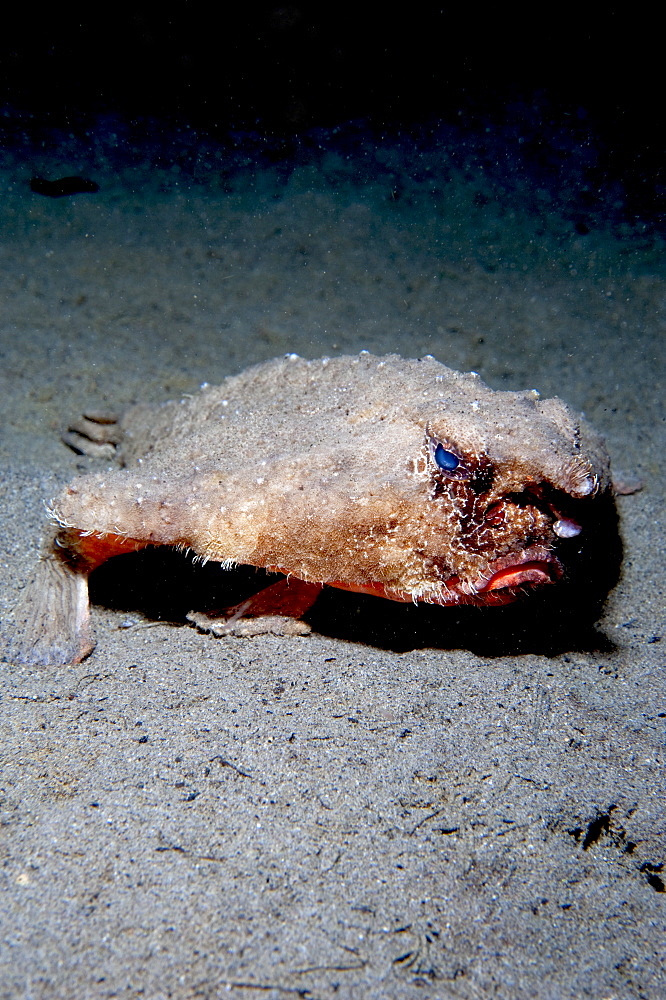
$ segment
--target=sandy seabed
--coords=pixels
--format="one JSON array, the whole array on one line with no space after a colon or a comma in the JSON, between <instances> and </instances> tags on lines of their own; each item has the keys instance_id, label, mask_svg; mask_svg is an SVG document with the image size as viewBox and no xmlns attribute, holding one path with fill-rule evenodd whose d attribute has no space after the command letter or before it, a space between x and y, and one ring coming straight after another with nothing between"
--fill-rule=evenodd
<instances>
[{"instance_id":1,"label":"sandy seabed","mask_svg":"<svg viewBox=\"0 0 666 1000\"><path fill-rule=\"evenodd\" d=\"M98 647L79 667L40 670L4 663L0 680L1 778L0 997L345 998L659 998L666 994L663 948L665 926L663 588L663 351L665 282L663 244L656 234L618 221L601 205L576 224L565 179L548 184L509 159L489 170L473 143L450 133L438 143L357 137L353 149L331 134L303 154L277 163L210 145L184 167L138 150L122 156L106 131L91 146L68 140L48 155L27 149L7 155L0 167L0 420L3 633L10 634L17 595L29 576L45 523L44 502L80 471L105 467L64 448L59 433L74 414L178 397L263 359L293 351L306 357L359 352L433 355L453 368L477 371L494 388L536 388L581 409L606 438L616 475L644 489L617 499L624 556L620 579L587 622L547 621L549 603L461 614L448 609L399 608L366 596L326 594L309 637L210 638L184 626L118 569L118 581L99 584L93 615ZM94 176L100 192L53 199L29 191L32 174ZM179 584L179 565L153 563L142 588L170 594Z\"/></svg>"}]
</instances>

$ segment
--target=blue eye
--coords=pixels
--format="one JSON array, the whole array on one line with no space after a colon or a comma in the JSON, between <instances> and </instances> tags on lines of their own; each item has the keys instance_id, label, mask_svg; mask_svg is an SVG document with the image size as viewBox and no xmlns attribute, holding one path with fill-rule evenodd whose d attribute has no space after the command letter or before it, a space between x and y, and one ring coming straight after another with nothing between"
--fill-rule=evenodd
<instances>
[{"instance_id":1,"label":"blue eye","mask_svg":"<svg viewBox=\"0 0 666 1000\"><path fill-rule=\"evenodd\" d=\"M434 460L441 470L445 472L451 472L457 469L460 464L460 461L455 454L445 449L441 443L434 449Z\"/></svg>"}]
</instances>

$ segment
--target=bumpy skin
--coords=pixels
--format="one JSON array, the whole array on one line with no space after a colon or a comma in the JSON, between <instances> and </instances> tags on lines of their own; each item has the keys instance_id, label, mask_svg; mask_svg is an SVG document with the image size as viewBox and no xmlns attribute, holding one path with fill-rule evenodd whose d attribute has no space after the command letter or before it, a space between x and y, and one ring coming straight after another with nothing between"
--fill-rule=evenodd
<instances>
[{"instance_id":1,"label":"bumpy skin","mask_svg":"<svg viewBox=\"0 0 666 1000\"><path fill-rule=\"evenodd\" d=\"M49 568L28 592L15 656L34 663L78 661L90 648L80 580L109 556L148 545L187 547L202 559L279 569L297 579L375 593L394 599L441 603L503 603L528 586L547 582L561 575L555 547L565 547L578 532L578 509L609 487L609 464L600 438L558 399L540 400L537 392L495 392L474 373L460 374L427 357L420 360L362 355L309 361L293 356L261 364L183 401L131 408L121 421L120 457L125 469L76 479L51 506L58 533L43 562ZM60 564L72 595L58 617L57 636L39 611L52 601Z\"/></svg>"}]
</instances>

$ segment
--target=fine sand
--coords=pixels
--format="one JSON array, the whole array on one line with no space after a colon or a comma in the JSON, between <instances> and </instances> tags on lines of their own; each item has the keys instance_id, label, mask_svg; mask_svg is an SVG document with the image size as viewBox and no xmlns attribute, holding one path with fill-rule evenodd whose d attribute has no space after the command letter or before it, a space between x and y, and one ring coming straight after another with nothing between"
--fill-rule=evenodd
<instances>
[{"instance_id":1,"label":"fine sand","mask_svg":"<svg viewBox=\"0 0 666 1000\"><path fill-rule=\"evenodd\" d=\"M223 572L154 553L102 570L94 588L96 649L81 666L41 670L4 662L0 676L0 998L336 998L655 998L666 996L665 921L663 593L663 419L661 395L665 286L663 245L654 231L622 221L609 199L580 214L576 149L562 149L568 173L532 173L500 135L491 150L450 130L403 139L329 132L279 158L240 135L234 149L203 142L132 145L107 121L89 139L60 137L48 153L18 147L0 163L1 603L3 637L38 551L47 500L79 472L105 465L73 454L59 439L69 420L88 408L120 411L133 401L172 399L264 359L292 352L308 357L359 352L432 355L453 368L478 371L492 387L557 393L604 433L617 479L643 489L617 498L624 556L619 580L605 580L608 598L564 613L550 597L501 610L400 607L371 597L327 592L313 611L311 636L213 639L182 623L194 594ZM30 191L32 175L92 177L100 192L53 199Z\"/></svg>"}]
</instances>

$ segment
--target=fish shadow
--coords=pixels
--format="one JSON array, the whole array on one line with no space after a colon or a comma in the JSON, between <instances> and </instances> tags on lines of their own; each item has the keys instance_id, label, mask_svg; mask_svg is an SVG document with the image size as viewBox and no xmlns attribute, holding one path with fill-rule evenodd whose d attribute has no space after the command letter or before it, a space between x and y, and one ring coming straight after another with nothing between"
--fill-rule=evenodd
<instances>
[{"instance_id":1,"label":"fish shadow","mask_svg":"<svg viewBox=\"0 0 666 1000\"><path fill-rule=\"evenodd\" d=\"M489 658L531 653L550 657L570 652L612 652L616 645L596 627L607 596L620 578L622 554L615 504L603 497L575 550L566 561L564 578L556 584L520 595L514 603L498 607L411 605L326 587L304 619L321 635L401 653L421 648L464 649ZM274 582L279 577L248 566L224 571L219 563L200 564L185 554L168 548L156 548L114 558L91 574L91 603L126 612L139 612L150 620L185 624L188 611L209 611L234 605Z\"/></svg>"}]
</instances>

